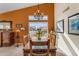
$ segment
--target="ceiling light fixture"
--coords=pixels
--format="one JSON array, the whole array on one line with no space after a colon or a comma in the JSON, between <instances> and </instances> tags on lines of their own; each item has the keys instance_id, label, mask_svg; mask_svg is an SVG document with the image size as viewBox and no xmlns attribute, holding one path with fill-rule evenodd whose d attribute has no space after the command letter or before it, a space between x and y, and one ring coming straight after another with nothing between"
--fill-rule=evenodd
<instances>
[{"instance_id":1,"label":"ceiling light fixture","mask_svg":"<svg viewBox=\"0 0 79 59\"><path fill-rule=\"evenodd\" d=\"M38 8L36 12L34 14L34 18L38 20L42 20L43 18L44 13L40 12L39 6L39 2L37 8L38 6Z\"/></svg>"}]
</instances>

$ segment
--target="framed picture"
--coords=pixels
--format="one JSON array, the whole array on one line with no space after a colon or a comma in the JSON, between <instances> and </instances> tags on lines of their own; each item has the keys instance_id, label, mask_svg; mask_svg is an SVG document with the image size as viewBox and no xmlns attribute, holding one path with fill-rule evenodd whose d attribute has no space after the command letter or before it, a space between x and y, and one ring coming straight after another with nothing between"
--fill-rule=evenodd
<instances>
[{"instance_id":1,"label":"framed picture","mask_svg":"<svg viewBox=\"0 0 79 59\"><path fill-rule=\"evenodd\" d=\"M68 33L71 34L79 35L79 13L77 13L73 15L69 17L68 18Z\"/></svg>"},{"instance_id":2,"label":"framed picture","mask_svg":"<svg viewBox=\"0 0 79 59\"><path fill-rule=\"evenodd\" d=\"M16 24L17 29L18 28L21 28L22 26L22 24Z\"/></svg>"},{"instance_id":3,"label":"framed picture","mask_svg":"<svg viewBox=\"0 0 79 59\"><path fill-rule=\"evenodd\" d=\"M59 33L64 33L64 20L61 20L57 22L56 32Z\"/></svg>"},{"instance_id":4,"label":"framed picture","mask_svg":"<svg viewBox=\"0 0 79 59\"><path fill-rule=\"evenodd\" d=\"M0 21L0 30L7 29L12 29L12 21Z\"/></svg>"}]
</instances>

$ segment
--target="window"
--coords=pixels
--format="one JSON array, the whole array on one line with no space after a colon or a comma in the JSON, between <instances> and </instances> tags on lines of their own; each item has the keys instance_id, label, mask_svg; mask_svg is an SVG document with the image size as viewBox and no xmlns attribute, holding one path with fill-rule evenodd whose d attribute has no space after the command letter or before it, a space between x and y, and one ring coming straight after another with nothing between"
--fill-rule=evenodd
<instances>
[{"instance_id":1,"label":"window","mask_svg":"<svg viewBox=\"0 0 79 59\"><path fill-rule=\"evenodd\" d=\"M38 29L40 28L43 35L41 36L47 36L48 32L48 22L29 22L29 32L31 36L36 36L37 30Z\"/></svg>"},{"instance_id":2,"label":"window","mask_svg":"<svg viewBox=\"0 0 79 59\"><path fill-rule=\"evenodd\" d=\"M29 20L37 20L39 19L35 19L35 17L31 15L30 17L29 15ZM44 17L40 20L48 20L48 16L42 16Z\"/></svg>"},{"instance_id":3,"label":"window","mask_svg":"<svg viewBox=\"0 0 79 59\"><path fill-rule=\"evenodd\" d=\"M44 16L43 19L39 20L35 19L33 16L29 16L29 34L32 36L37 36L37 32L38 30L36 29L41 29L42 35L42 36L46 36L47 38L48 32L48 16Z\"/></svg>"}]
</instances>

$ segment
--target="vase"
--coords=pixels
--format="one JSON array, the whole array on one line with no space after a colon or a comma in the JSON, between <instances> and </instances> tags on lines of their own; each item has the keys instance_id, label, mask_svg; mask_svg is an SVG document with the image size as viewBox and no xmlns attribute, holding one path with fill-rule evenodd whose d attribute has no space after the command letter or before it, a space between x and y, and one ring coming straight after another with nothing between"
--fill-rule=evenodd
<instances>
[{"instance_id":1,"label":"vase","mask_svg":"<svg viewBox=\"0 0 79 59\"><path fill-rule=\"evenodd\" d=\"M41 38L38 38L38 40L41 40Z\"/></svg>"}]
</instances>

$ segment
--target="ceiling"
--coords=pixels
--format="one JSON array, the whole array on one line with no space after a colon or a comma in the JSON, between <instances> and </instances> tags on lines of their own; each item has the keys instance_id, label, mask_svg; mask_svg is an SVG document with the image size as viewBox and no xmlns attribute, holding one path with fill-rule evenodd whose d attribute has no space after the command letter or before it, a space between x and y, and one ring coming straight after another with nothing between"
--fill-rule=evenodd
<instances>
[{"instance_id":1,"label":"ceiling","mask_svg":"<svg viewBox=\"0 0 79 59\"><path fill-rule=\"evenodd\" d=\"M11 11L20 9L29 7L34 6L39 4L36 3L0 3L0 14L5 13Z\"/></svg>"}]
</instances>

